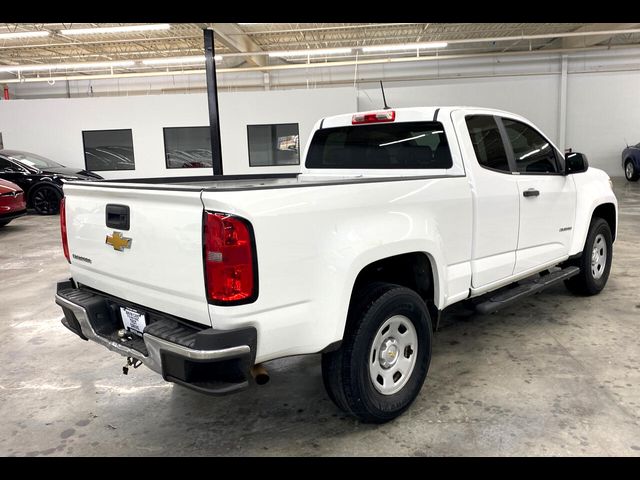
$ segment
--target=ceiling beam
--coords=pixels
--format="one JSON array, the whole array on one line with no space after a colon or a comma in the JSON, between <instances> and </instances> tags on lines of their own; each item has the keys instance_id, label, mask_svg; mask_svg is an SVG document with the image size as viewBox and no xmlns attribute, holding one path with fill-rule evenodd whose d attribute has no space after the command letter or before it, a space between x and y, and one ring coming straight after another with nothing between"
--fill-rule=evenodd
<instances>
[{"instance_id":1,"label":"ceiling beam","mask_svg":"<svg viewBox=\"0 0 640 480\"><path fill-rule=\"evenodd\" d=\"M626 30L638 28L640 23L593 23L581 26L571 33L575 33L606 31L608 33L601 35L588 35L573 37L557 38L545 46L544 49L561 48L574 48L589 47L604 43L611 39L615 35L609 32L619 30Z\"/></svg>"},{"instance_id":2,"label":"ceiling beam","mask_svg":"<svg viewBox=\"0 0 640 480\"><path fill-rule=\"evenodd\" d=\"M213 23L212 27L215 32L217 40L235 53L259 52L263 51L236 23ZM267 58L259 55L257 56L247 56L246 59L247 64L254 66L262 67L267 65Z\"/></svg>"}]
</instances>

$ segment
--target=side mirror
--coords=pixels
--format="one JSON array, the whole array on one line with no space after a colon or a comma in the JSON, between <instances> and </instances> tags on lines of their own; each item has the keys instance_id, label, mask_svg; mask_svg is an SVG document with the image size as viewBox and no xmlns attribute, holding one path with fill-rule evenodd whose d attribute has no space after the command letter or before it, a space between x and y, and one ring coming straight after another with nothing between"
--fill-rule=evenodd
<instances>
[{"instance_id":1,"label":"side mirror","mask_svg":"<svg viewBox=\"0 0 640 480\"><path fill-rule=\"evenodd\" d=\"M586 155L577 152L573 152L568 154L565 158L565 173L566 175L584 172L588 169L589 165Z\"/></svg>"}]
</instances>

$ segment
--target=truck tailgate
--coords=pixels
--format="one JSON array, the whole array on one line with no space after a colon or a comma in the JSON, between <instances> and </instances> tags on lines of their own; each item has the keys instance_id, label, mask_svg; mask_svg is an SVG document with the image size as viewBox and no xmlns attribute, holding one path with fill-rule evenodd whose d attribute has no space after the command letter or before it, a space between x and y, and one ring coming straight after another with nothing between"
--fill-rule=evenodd
<instances>
[{"instance_id":1,"label":"truck tailgate","mask_svg":"<svg viewBox=\"0 0 640 480\"><path fill-rule=\"evenodd\" d=\"M203 210L199 189L172 189L100 188L97 184L85 186L68 183L64 186L69 249L72 276L76 282L136 304L210 326L210 321L204 283L202 239L202 220ZM106 217L107 205L129 206L129 229L108 227ZM119 250L105 241L116 233L122 235L124 244L131 238L130 245Z\"/></svg>"}]
</instances>

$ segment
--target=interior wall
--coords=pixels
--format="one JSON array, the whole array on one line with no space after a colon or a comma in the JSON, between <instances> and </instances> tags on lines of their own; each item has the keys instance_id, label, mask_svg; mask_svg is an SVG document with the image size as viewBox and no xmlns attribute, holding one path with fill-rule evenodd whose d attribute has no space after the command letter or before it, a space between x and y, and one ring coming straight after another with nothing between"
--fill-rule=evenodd
<instances>
[{"instance_id":1,"label":"interior wall","mask_svg":"<svg viewBox=\"0 0 640 480\"><path fill-rule=\"evenodd\" d=\"M297 167L249 167L246 124L299 122L302 152L314 122L322 116L380 107L382 102L378 80L383 78L389 104L397 107L421 105L474 105L500 108L526 116L559 145L561 55L554 52L534 55L498 56L410 63L390 63L352 67L303 69L269 72L270 90L265 90L262 72L220 74L219 80L225 173L297 171ZM204 89L204 75L93 81L82 81L10 85L11 94L35 100L0 102L0 126L6 148L17 145L79 165L83 165L80 131L109 125L113 128L125 128L129 124L134 125L137 170L126 175L147 176L209 173L208 170L164 170L162 126L208 125L206 93L151 95L176 89L186 92ZM640 77L640 48L626 48L568 54L568 71L565 145L588 155L591 165L603 169L612 176L621 176L620 155L625 139L630 143L640 142L640 97L637 93ZM122 95L120 96L53 100L40 97L90 95Z\"/></svg>"},{"instance_id":2,"label":"interior wall","mask_svg":"<svg viewBox=\"0 0 640 480\"><path fill-rule=\"evenodd\" d=\"M558 142L559 100L560 77L556 75L535 75L531 76L511 76L487 78L472 78L384 83L386 102L393 107L458 105L483 107L500 109L523 115L545 132L553 142ZM373 84L358 90L358 110L367 110L381 108L383 104L380 85Z\"/></svg>"},{"instance_id":3,"label":"interior wall","mask_svg":"<svg viewBox=\"0 0 640 480\"><path fill-rule=\"evenodd\" d=\"M0 126L5 148L30 151L50 158L68 166L84 168L82 130L132 129L136 169L132 171L100 172L105 178L129 178L212 174L210 169L166 169L165 162L163 127L204 126L210 124L206 94L159 95L0 101ZM249 167L247 124L298 123L302 151L315 122L322 117L356 110L356 96L354 87L325 89L278 91L219 93L219 102L224 174L298 172L300 166Z\"/></svg>"},{"instance_id":4,"label":"interior wall","mask_svg":"<svg viewBox=\"0 0 640 480\"><path fill-rule=\"evenodd\" d=\"M603 169L612 176L622 176L621 153L626 146L625 141L631 145L640 142L640 71L627 71L625 72L615 72L580 74L572 74L568 76L567 93L567 146L587 155L590 165Z\"/></svg>"}]
</instances>

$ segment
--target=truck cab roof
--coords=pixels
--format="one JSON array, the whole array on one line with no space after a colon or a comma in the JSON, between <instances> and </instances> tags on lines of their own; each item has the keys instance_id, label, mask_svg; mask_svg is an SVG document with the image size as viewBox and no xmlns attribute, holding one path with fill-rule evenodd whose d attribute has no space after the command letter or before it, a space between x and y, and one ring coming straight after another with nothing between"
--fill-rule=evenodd
<instances>
[{"instance_id":1,"label":"truck cab roof","mask_svg":"<svg viewBox=\"0 0 640 480\"><path fill-rule=\"evenodd\" d=\"M395 122L424 121L437 121L444 117L448 117L451 112L457 110L467 110L479 113L512 117L521 119L527 123L531 123L516 113L496 109L474 106L425 106L421 107L408 107L371 110L337 115L326 117L318 122L314 129L338 127L352 125L353 116L380 112L391 111L395 112Z\"/></svg>"}]
</instances>

